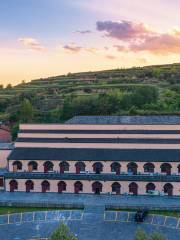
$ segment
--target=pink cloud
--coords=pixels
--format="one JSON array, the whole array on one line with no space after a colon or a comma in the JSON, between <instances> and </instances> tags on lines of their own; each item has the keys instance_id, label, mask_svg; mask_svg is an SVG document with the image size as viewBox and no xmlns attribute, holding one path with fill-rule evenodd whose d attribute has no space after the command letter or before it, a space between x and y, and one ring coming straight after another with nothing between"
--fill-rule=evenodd
<instances>
[{"instance_id":1,"label":"pink cloud","mask_svg":"<svg viewBox=\"0 0 180 240\"><path fill-rule=\"evenodd\" d=\"M21 43L26 47L31 50L40 51L44 51L45 49L46 48L35 39L33 38L26 37L24 38L19 38L18 41L19 42Z\"/></svg>"},{"instance_id":2,"label":"pink cloud","mask_svg":"<svg viewBox=\"0 0 180 240\"><path fill-rule=\"evenodd\" d=\"M131 39L144 37L145 35L151 33L151 31L142 23L135 23L128 21L123 20L120 22L104 21L99 21L95 24L97 24L97 29L98 31L102 31L106 33L105 36L115 38L121 40L129 40Z\"/></svg>"},{"instance_id":3,"label":"pink cloud","mask_svg":"<svg viewBox=\"0 0 180 240\"><path fill-rule=\"evenodd\" d=\"M70 44L68 44L64 46L63 45L63 49L67 50L69 53L77 53L81 51L82 49L82 47L75 45L77 44L72 43Z\"/></svg>"},{"instance_id":4,"label":"pink cloud","mask_svg":"<svg viewBox=\"0 0 180 240\"><path fill-rule=\"evenodd\" d=\"M105 56L107 59L114 60L118 57L111 55L107 55Z\"/></svg>"},{"instance_id":5,"label":"pink cloud","mask_svg":"<svg viewBox=\"0 0 180 240\"><path fill-rule=\"evenodd\" d=\"M116 22L108 21L103 22L97 22L97 30L105 32L105 37L115 38L121 41L120 45L117 44L113 46L117 49L115 50L122 52L122 51L126 52L128 51L135 52L148 51L154 54L162 54L162 55L174 53L176 54L180 54L180 32L177 28L170 32L172 33L161 33L157 31L153 31L149 29L142 23L135 23L127 21Z\"/></svg>"}]
</instances>

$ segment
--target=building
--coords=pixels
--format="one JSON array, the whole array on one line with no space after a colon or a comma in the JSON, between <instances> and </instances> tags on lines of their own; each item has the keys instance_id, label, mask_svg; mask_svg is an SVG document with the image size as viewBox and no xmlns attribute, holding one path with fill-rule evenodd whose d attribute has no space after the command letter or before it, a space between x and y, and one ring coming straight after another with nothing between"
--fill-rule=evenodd
<instances>
[{"instance_id":1,"label":"building","mask_svg":"<svg viewBox=\"0 0 180 240\"><path fill-rule=\"evenodd\" d=\"M9 143L0 143L0 191L3 190L4 190L4 176L7 171L8 173L8 164L7 159L13 148L13 144Z\"/></svg>"},{"instance_id":2,"label":"building","mask_svg":"<svg viewBox=\"0 0 180 240\"><path fill-rule=\"evenodd\" d=\"M180 195L180 123L176 124L167 121L154 124L154 122L142 124L131 124L122 123L110 124L78 124L77 119L75 124L71 123L65 124L21 124L18 136L13 150L8 158L8 170L5 174L5 185L6 191L41 192L78 193L117 194L146 195L155 190L162 195Z\"/></svg>"},{"instance_id":3,"label":"building","mask_svg":"<svg viewBox=\"0 0 180 240\"><path fill-rule=\"evenodd\" d=\"M12 140L11 133L9 127L5 125L1 122L0 123L0 143L10 143Z\"/></svg>"}]
</instances>

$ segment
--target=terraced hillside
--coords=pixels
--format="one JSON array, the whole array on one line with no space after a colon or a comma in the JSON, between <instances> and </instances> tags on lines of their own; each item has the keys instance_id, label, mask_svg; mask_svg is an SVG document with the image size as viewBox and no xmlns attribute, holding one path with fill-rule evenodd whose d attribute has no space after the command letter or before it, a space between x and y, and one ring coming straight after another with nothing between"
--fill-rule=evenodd
<instances>
[{"instance_id":1,"label":"terraced hillside","mask_svg":"<svg viewBox=\"0 0 180 240\"><path fill-rule=\"evenodd\" d=\"M13 87L9 86L5 88L0 88L0 120L9 120L12 122L23 121L21 115L26 113L21 113L21 105L25 98L33 106L33 114L32 121L41 121L54 122L66 119L74 115L108 114L112 115L116 114L120 115L125 114L176 114L180 114L180 64L173 64L171 65L151 66L140 68L122 69L94 72L89 72L70 74L42 79L34 80L28 83L23 83Z\"/></svg>"}]
</instances>

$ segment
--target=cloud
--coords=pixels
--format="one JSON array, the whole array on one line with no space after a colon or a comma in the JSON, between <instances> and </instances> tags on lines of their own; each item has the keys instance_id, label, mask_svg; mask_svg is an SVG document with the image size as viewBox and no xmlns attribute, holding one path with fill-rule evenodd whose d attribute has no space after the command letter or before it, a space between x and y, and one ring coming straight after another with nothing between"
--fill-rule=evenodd
<instances>
[{"instance_id":1,"label":"cloud","mask_svg":"<svg viewBox=\"0 0 180 240\"><path fill-rule=\"evenodd\" d=\"M121 22L105 21L98 21L96 24L98 29L96 30L105 32L105 36L115 38L121 40L128 40L136 38L141 38L150 33L151 33L151 30L146 27L143 23L135 23L128 21L122 20Z\"/></svg>"},{"instance_id":2,"label":"cloud","mask_svg":"<svg viewBox=\"0 0 180 240\"><path fill-rule=\"evenodd\" d=\"M117 51L121 52L128 51L127 47L126 47L122 45L114 45L114 49L115 47Z\"/></svg>"},{"instance_id":3,"label":"cloud","mask_svg":"<svg viewBox=\"0 0 180 240\"><path fill-rule=\"evenodd\" d=\"M118 57L111 55L107 55L105 56L107 59L114 60Z\"/></svg>"},{"instance_id":4,"label":"cloud","mask_svg":"<svg viewBox=\"0 0 180 240\"><path fill-rule=\"evenodd\" d=\"M81 51L82 49L82 47L78 46L74 43L70 43L70 44L65 45L64 44L63 49L70 53L77 53Z\"/></svg>"},{"instance_id":5,"label":"cloud","mask_svg":"<svg viewBox=\"0 0 180 240\"><path fill-rule=\"evenodd\" d=\"M122 43L114 45L117 51L124 52L138 52L147 51L153 54L158 55L156 54L166 55L174 53L175 54L180 54L180 30L177 28L172 30L168 32L163 33L157 32L159 31L152 30L142 23L135 23L128 21L124 21L118 22L107 21L103 22L97 22L97 31L104 31L106 37L119 39L118 40Z\"/></svg>"},{"instance_id":6,"label":"cloud","mask_svg":"<svg viewBox=\"0 0 180 240\"><path fill-rule=\"evenodd\" d=\"M73 33L78 33L84 35L84 34L88 34L93 33L89 30L78 30Z\"/></svg>"},{"instance_id":7,"label":"cloud","mask_svg":"<svg viewBox=\"0 0 180 240\"><path fill-rule=\"evenodd\" d=\"M158 34L155 36L149 36L145 38L143 42L130 44L129 49L130 50L135 52L144 51L148 51L155 54L162 54L162 55L174 53L180 54L180 37L174 35L168 34Z\"/></svg>"},{"instance_id":8,"label":"cloud","mask_svg":"<svg viewBox=\"0 0 180 240\"><path fill-rule=\"evenodd\" d=\"M46 48L35 39L33 38L26 37L24 38L19 38L18 41L19 42L21 43L26 47L31 50L38 51L44 51L45 49Z\"/></svg>"}]
</instances>

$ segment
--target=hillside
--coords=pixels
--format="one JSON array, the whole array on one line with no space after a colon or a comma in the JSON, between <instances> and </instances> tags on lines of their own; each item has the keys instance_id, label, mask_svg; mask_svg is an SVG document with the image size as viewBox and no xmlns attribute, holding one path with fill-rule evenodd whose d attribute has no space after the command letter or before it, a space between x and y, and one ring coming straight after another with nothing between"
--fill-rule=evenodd
<instances>
[{"instance_id":1,"label":"hillside","mask_svg":"<svg viewBox=\"0 0 180 240\"><path fill-rule=\"evenodd\" d=\"M180 114L180 64L149 66L141 68L119 69L105 71L77 73L47 78L34 80L30 82L20 84L14 87L9 86L5 88L0 88L0 120L7 120L13 123L20 121L27 121L26 115L26 111L22 112L22 107L23 101L29 99L24 104L24 108L27 108L26 104L30 104L30 111L34 111L28 121L45 122L56 122L63 121L74 115L116 115L131 114L135 115L152 114Z\"/></svg>"}]
</instances>

